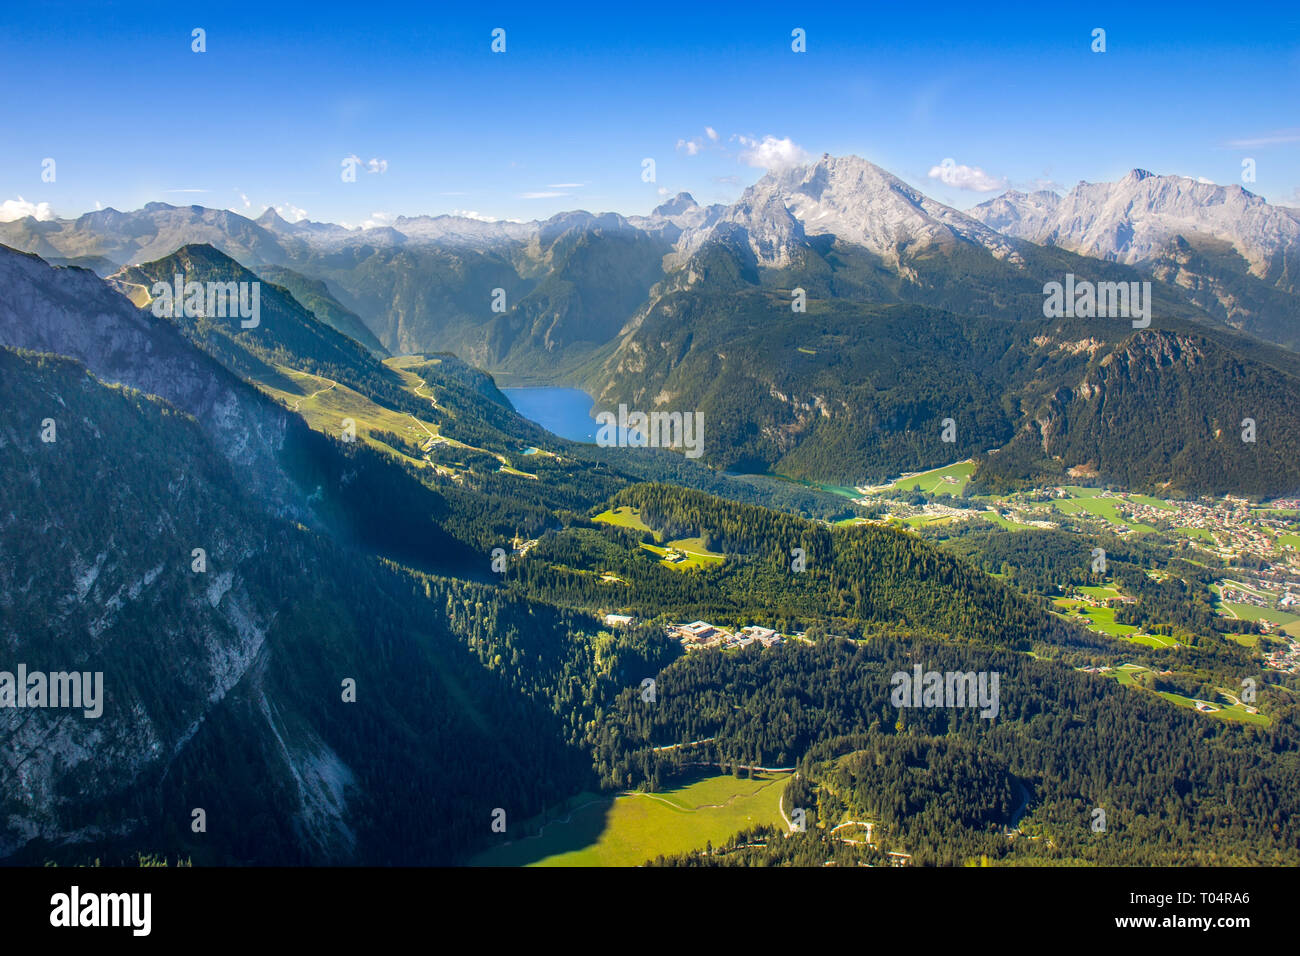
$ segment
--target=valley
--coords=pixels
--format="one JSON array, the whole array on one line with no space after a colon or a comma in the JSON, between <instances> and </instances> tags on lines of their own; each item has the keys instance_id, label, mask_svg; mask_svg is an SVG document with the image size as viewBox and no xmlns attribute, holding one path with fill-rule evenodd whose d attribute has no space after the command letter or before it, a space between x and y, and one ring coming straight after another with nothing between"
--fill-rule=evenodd
<instances>
[{"instance_id":1,"label":"valley","mask_svg":"<svg viewBox=\"0 0 1300 956\"><path fill-rule=\"evenodd\" d=\"M16 490L0 572L7 632L36 658L80 634L79 654L110 674L105 728L126 761L105 770L79 736L43 714L4 745L7 765L40 768L40 800L7 790L0 850L22 862L130 861L145 852L207 864L332 862L555 866L1271 864L1298 860L1293 832L1272 823L1293 810L1300 661L1300 358L1277 344L1238 332L1183 286L1154 278L1152 327L1043 315L1041 287L1055 273L1131 282L1147 268L1009 236L927 198L863 159L827 157L762 178L730 207L704 207L681 195L644 218L568 213L543 222L462 226L411 218L376 245L374 232L154 204L136 212L23 228L0 223L0 239L100 256L101 275L0 248L0 278L14 294L0 312L7 395L22 415L5 428L5 483ZM619 407L703 416L704 453L595 445L591 409ZM956 706L897 706L889 678L915 668L1000 678L1000 701L985 715ZM180 274L211 287L259 283L257 323L196 307L155 315L147 290ZM177 828L168 808L214 780L237 782L213 808L267 819L276 839L221 833L206 841ZM71 452L117 494L83 505L67 469ZM12 543L32 527L62 524L68 543L51 554ZM411 838L411 823L433 808L451 822L433 838ZM1115 823L1105 842L1092 839L1086 810L1105 802ZM197 540L213 564L214 581L185 570ZM43 450L38 424L53 414L65 445ZM481 291L500 288L512 307L485 313ZM92 812L115 822L111 836L85 829ZM139 632L153 636L145 662L130 649ZM134 494L157 520L128 519Z\"/></svg>"}]
</instances>

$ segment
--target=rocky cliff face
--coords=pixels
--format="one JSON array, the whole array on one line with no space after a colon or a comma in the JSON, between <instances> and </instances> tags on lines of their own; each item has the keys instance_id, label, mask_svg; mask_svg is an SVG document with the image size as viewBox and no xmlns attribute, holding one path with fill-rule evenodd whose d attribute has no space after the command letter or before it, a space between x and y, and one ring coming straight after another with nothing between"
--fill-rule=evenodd
<instances>
[{"instance_id":1,"label":"rocky cliff face","mask_svg":"<svg viewBox=\"0 0 1300 956\"><path fill-rule=\"evenodd\" d=\"M0 858L35 840L57 842L121 837L139 821L94 810L96 806L131 806L131 789L166 767L259 657L277 612L278 597L265 586L267 568L275 559L265 518L243 498L241 478L196 422L155 398L103 384L72 360L0 349L6 416L0 426L0 477L6 490L0 528L0 670L102 673L101 715L91 718L78 708L0 708L0 758L4 779Z\"/></svg>"},{"instance_id":2,"label":"rocky cliff face","mask_svg":"<svg viewBox=\"0 0 1300 956\"><path fill-rule=\"evenodd\" d=\"M217 449L255 493L285 515L309 521L303 496L285 476L277 456L286 442L288 415L189 344L175 327L133 304L88 270L51 267L37 257L0 247L0 334L0 345L69 356L80 361L98 378L156 395L196 418Z\"/></svg>"},{"instance_id":3,"label":"rocky cliff face","mask_svg":"<svg viewBox=\"0 0 1300 956\"><path fill-rule=\"evenodd\" d=\"M971 209L972 216L1005 233L1036 242L1050 242L1081 254L1130 264L1145 261L1163 252L1173 236L1202 237L1227 242L1237 249L1258 276L1271 270L1276 255L1294 248L1300 238L1300 218L1293 209L1273 205L1237 185L1224 186L1171 175L1161 176L1137 168L1115 183L1080 183L1064 197L1052 202L1044 192L1029 195L1010 193Z\"/></svg>"}]
</instances>

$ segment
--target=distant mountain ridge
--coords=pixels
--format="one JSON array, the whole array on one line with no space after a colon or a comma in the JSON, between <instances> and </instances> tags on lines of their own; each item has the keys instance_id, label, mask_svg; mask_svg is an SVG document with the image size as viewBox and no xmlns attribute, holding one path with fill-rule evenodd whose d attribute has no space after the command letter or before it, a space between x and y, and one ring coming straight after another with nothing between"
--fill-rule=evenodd
<instances>
[{"instance_id":1,"label":"distant mountain ridge","mask_svg":"<svg viewBox=\"0 0 1300 956\"><path fill-rule=\"evenodd\" d=\"M1026 194L1012 191L974 207L969 214L1002 233L1037 243L1054 245L1091 257L1134 265L1160 280L1186 289L1190 300L1220 320L1292 348L1300 348L1300 246L1300 210L1274 205L1238 185L1220 185L1135 169L1115 183L1080 183L1063 197L1047 191Z\"/></svg>"},{"instance_id":2,"label":"distant mountain ridge","mask_svg":"<svg viewBox=\"0 0 1300 956\"><path fill-rule=\"evenodd\" d=\"M328 284L343 311L356 313L388 352L453 351L478 365L514 376L576 380L579 372L649 300L651 287L760 281L759 273L795 272L813 285L835 273L837 281L817 293L873 301L908 301L956 309L961 296L934 289L1003 263L1002 277L1014 281L1044 245L1134 267L1171 286L1193 310L1291 348L1300 348L1300 212L1267 203L1239 186L1220 186L1135 170L1117 183L1080 184L1067 195L1009 192L963 213L937 202L876 165L857 157L824 155L813 163L767 173L731 204L701 206L687 193L677 193L644 217L573 211L526 223L455 215L398 216L381 228L353 228L306 220L290 223L270 208L254 221L230 211L152 203L132 213L106 209L71 220L0 222L0 242L53 260L84 263L99 270L161 258L185 244L209 243L252 269L276 266ZM859 261L856 270L826 266L825 255ZM504 289L506 313L492 311L495 289ZM975 308L991 296L977 290Z\"/></svg>"},{"instance_id":3,"label":"distant mountain ridge","mask_svg":"<svg viewBox=\"0 0 1300 956\"><path fill-rule=\"evenodd\" d=\"M730 205L701 206L687 193L672 196L643 218L575 211L528 223L492 223L466 217L399 217L386 227L358 230L311 222L289 223L269 209L256 223L231 213L153 204L135 213L107 212L69 222L3 224L0 234L67 256L139 255L185 233L229 232L212 246L236 261L294 284L305 298L320 293L322 318L343 327L357 315L374 336L353 335L394 354L450 352L510 383L582 385L608 407L705 408L718 417L707 461L730 467L787 467L803 477L849 480L909 469L953 449L922 450L906 432L932 413L955 417L965 406L980 420L964 453L975 454L1010 439L1038 414L1042 396L1025 394L1035 362L1049 362L1049 379L1068 390L1083 387L1082 367L1060 377L1066 354L1025 343L1036 336L1061 345L1086 338L1082 327L1043 322L1044 288L1070 274L1095 282L1151 282L1153 332L1208 340L1209 346L1295 374L1290 361L1223 332L1235 329L1300 351L1300 295L1293 289L1300 218L1243 190L1136 171L1115 184L1080 185L1068 196L1007 193L966 213L947 207L865 159L824 155L812 163L767 173ZM951 377L918 381L930 395L909 408L881 377L883 365L860 352L865 343L917 350L915 362L947 362L949 342L932 324L937 309L972 336L1019 323L1014 351L986 357L987 368L950 367ZM1021 478L1079 465L1082 444L1057 440L1045 458L1021 449L1002 460L1003 479L1014 460ZM1188 410L1218 401L1206 362L1187 366ZM1292 491L1290 469L1259 462L1253 489ZM1119 348L1130 331L1111 320L1096 327L1105 350ZM834 373L796 350L845 352ZM1149 480L1170 480L1169 454L1143 470ZM1080 415L1048 415L1062 427L1083 428ZM1184 421L1186 442L1202 442L1206 429ZM758 348L778 348L783 367L773 369ZM1188 491L1215 484L1208 475L1186 478ZM923 315L919 328L883 328L878 323L909 321ZM708 394L730 380L732 397ZM799 342L772 341L797 329ZM743 369L727 370L739 355L748 358Z\"/></svg>"}]
</instances>

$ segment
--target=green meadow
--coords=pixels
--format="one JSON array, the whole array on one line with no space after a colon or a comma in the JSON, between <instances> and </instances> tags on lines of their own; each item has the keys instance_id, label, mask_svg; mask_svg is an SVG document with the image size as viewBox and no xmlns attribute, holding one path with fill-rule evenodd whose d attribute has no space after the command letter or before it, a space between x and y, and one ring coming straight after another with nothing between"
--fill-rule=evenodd
<instances>
[{"instance_id":1,"label":"green meadow","mask_svg":"<svg viewBox=\"0 0 1300 956\"><path fill-rule=\"evenodd\" d=\"M545 824L539 835L521 838L484 852L470 862L476 866L637 866L657 856L702 850L708 842L720 844L738 831L760 825L784 826L779 805L789 774L759 774L748 780L726 775L707 776L660 793L629 792L614 797L583 795Z\"/></svg>"},{"instance_id":2,"label":"green meadow","mask_svg":"<svg viewBox=\"0 0 1300 956\"><path fill-rule=\"evenodd\" d=\"M967 461L953 464L896 480L885 490L918 491L928 494L959 496L968 483L975 469L974 462Z\"/></svg>"},{"instance_id":3,"label":"green meadow","mask_svg":"<svg viewBox=\"0 0 1300 956\"><path fill-rule=\"evenodd\" d=\"M1085 514L1103 519L1114 525L1134 531L1154 532L1155 528L1144 524L1125 520L1119 513L1117 506L1120 499L1108 497L1102 498L1100 489L1077 486L1064 486L1071 497L1066 499L1057 499L1052 502L1053 506L1063 514L1072 515ZM1157 499L1147 499L1152 502Z\"/></svg>"},{"instance_id":4,"label":"green meadow","mask_svg":"<svg viewBox=\"0 0 1300 956\"><path fill-rule=\"evenodd\" d=\"M1196 703L1193 699L1171 692L1155 691L1157 695L1174 704L1217 719L1267 726L1272 722L1265 714L1248 712L1242 703L1230 703L1221 688L1216 700L1205 702L1218 709L1208 712L1196 710ZM1124 664L1115 670L1108 672L1107 676L1115 677L1120 683L1138 690L1146 690L1134 680L1135 676L1149 669L1131 664Z\"/></svg>"},{"instance_id":5,"label":"green meadow","mask_svg":"<svg viewBox=\"0 0 1300 956\"><path fill-rule=\"evenodd\" d=\"M669 550L676 550L685 555L685 560L680 562L660 561L664 566L676 569L688 569L720 564L725 560L725 555L709 550L700 537L690 537L656 544L642 543L640 547L664 559ZM641 518L639 510L628 506L621 506L593 516L592 521L624 527L639 531L649 531L659 540L659 535L647 526Z\"/></svg>"},{"instance_id":6,"label":"green meadow","mask_svg":"<svg viewBox=\"0 0 1300 956\"><path fill-rule=\"evenodd\" d=\"M1033 525L1024 524L1014 521L999 514L996 511L991 510L978 513L986 519L1007 530L1033 530Z\"/></svg>"},{"instance_id":7,"label":"green meadow","mask_svg":"<svg viewBox=\"0 0 1300 956\"><path fill-rule=\"evenodd\" d=\"M639 509L628 506L621 506L603 512L594 516L593 521L629 528L640 531L648 531L652 530L641 520Z\"/></svg>"},{"instance_id":8,"label":"green meadow","mask_svg":"<svg viewBox=\"0 0 1300 956\"><path fill-rule=\"evenodd\" d=\"M1071 620L1085 619L1089 629L1114 637L1128 637L1140 630L1135 626L1115 623L1115 610L1111 608L1094 607L1075 600L1059 598L1054 601L1055 606L1062 611L1061 616Z\"/></svg>"}]
</instances>

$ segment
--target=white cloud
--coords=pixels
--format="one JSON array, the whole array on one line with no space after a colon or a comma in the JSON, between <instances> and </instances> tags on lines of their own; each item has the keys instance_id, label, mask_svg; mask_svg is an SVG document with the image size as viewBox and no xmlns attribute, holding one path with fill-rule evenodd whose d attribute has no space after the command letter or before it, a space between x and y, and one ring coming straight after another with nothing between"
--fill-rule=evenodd
<instances>
[{"instance_id":1,"label":"white cloud","mask_svg":"<svg viewBox=\"0 0 1300 956\"><path fill-rule=\"evenodd\" d=\"M385 212L372 212L369 218L364 221L361 225L361 229L371 229L389 227L396 218L393 214Z\"/></svg>"},{"instance_id":2,"label":"white cloud","mask_svg":"<svg viewBox=\"0 0 1300 956\"><path fill-rule=\"evenodd\" d=\"M227 211L235 213L239 215L249 216L253 216L253 205L247 194L240 191L236 187L235 191L239 194L239 199L242 204L242 209L238 204L227 207ZM260 207L263 212L267 209L272 207L264 204ZM279 212L279 206L276 211Z\"/></svg>"},{"instance_id":3,"label":"white cloud","mask_svg":"<svg viewBox=\"0 0 1300 956\"><path fill-rule=\"evenodd\" d=\"M495 217L480 214L476 211L455 209L449 212L448 215L455 217L470 219L483 222L495 222L500 221Z\"/></svg>"},{"instance_id":4,"label":"white cloud","mask_svg":"<svg viewBox=\"0 0 1300 956\"><path fill-rule=\"evenodd\" d=\"M980 192L988 192L1007 189L1006 179L993 177L980 168L957 163L951 158L945 158L940 164L931 168L928 174L930 178L941 180L945 184L956 188Z\"/></svg>"},{"instance_id":5,"label":"white cloud","mask_svg":"<svg viewBox=\"0 0 1300 956\"><path fill-rule=\"evenodd\" d=\"M558 189L562 190L567 189L573 189L582 188L586 183L558 183L556 184L548 184L547 188L552 189Z\"/></svg>"},{"instance_id":6,"label":"white cloud","mask_svg":"<svg viewBox=\"0 0 1300 956\"><path fill-rule=\"evenodd\" d=\"M750 166L767 170L777 170L806 163L812 158L789 138L779 138L768 135L759 140L744 136L735 137L744 148L739 157L740 161Z\"/></svg>"},{"instance_id":7,"label":"white cloud","mask_svg":"<svg viewBox=\"0 0 1300 956\"><path fill-rule=\"evenodd\" d=\"M676 144L676 149L684 152L689 156L696 156L709 147L709 143L715 143L720 139L717 132L712 126L705 126L704 131L704 137L693 137L689 139L679 138ZM705 142L706 137L709 142Z\"/></svg>"},{"instance_id":8,"label":"white cloud","mask_svg":"<svg viewBox=\"0 0 1300 956\"><path fill-rule=\"evenodd\" d=\"M365 168L368 173L374 174L376 173L381 174L386 173L389 164L386 159L373 158L368 161L362 159L354 153L345 159L345 162L350 162L358 166Z\"/></svg>"},{"instance_id":9,"label":"white cloud","mask_svg":"<svg viewBox=\"0 0 1300 956\"><path fill-rule=\"evenodd\" d=\"M306 211L289 203L285 203L281 205L274 206L275 210L280 217L291 223L295 223L307 219L308 215Z\"/></svg>"},{"instance_id":10,"label":"white cloud","mask_svg":"<svg viewBox=\"0 0 1300 956\"><path fill-rule=\"evenodd\" d=\"M539 192L530 192L518 194L518 198L525 199L546 199L567 196L568 192L556 191L541 191Z\"/></svg>"},{"instance_id":11,"label":"white cloud","mask_svg":"<svg viewBox=\"0 0 1300 956\"><path fill-rule=\"evenodd\" d=\"M35 203L28 202L20 196L15 200L6 200L0 204L0 222L7 222L17 220L29 216L41 221L50 220L55 218L49 203L45 202Z\"/></svg>"},{"instance_id":12,"label":"white cloud","mask_svg":"<svg viewBox=\"0 0 1300 956\"><path fill-rule=\"evenodd\" d=\"M1300 142L1300 129L1292 128L1273 132L1262 136L1232 140L1227 141L1224 146L1230 148L1257 148L1274 145Z\"/></svg>"}]
</instances>

